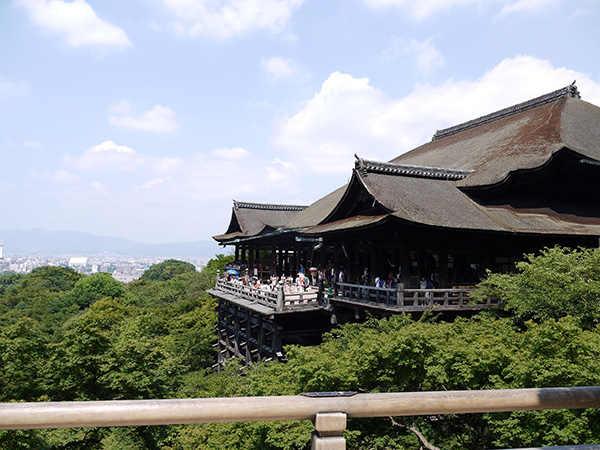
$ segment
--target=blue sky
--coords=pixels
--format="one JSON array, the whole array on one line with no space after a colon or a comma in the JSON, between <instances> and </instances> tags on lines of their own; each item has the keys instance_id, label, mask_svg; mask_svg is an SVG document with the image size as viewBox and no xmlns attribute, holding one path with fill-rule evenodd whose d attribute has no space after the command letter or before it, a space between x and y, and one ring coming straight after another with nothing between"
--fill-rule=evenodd
<instances>
[{"instance_id":1,"label":"blue sky","mask_svg":"<svg viewBox=\"0 0 600 450\"><path fill-rule=\"evenodd\" d=\"M122 236L149 243L205 240L226 230L233 200L307 205L348 181L355 155L385 161L430 140L435 131L560 88L575 80L584 100L600 106L600 2L591 0L76 0L6 0L0 3L0 229L15 228L83 231L106 236Z\"/></svg>"}]
</instances>

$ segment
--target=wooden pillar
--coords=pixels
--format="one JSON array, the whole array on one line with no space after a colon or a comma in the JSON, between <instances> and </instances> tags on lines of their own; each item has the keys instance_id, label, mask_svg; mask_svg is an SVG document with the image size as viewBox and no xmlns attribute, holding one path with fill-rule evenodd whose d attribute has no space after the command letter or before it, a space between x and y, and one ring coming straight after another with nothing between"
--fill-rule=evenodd
<instances>
[{"instance_id":1,"label":"wooden pillar","mask_svg":"<svg viewBox=\"0 0 600 450\"><path fill-rule=\"evenodd\" d=\"M258 320L259 320L258 341L258 347L259 351L257 357L259 362L263 360L266 356L266 333L263 315L259 315Z\"/></svg>"},{"instance_id":2,"label":"wooden pillar","mask_svg":"<svg viewBox=\"0 0 600 450\"><path fill-rule=\"evenodd\" d=\"M439 287L444 288L449 287L448 272L448 254L447 250L442 248L438 251L439 267Z\"/></svg>"},{"instance_id":3,"label":"wooden pillar","mask_svg":"<svg viewBox=\"0 0 600 450\"><path fill-rule=\"evenodd\" d=\"M248 262L249 276L253 276L254 274L254 250L253 248L249 248L249 260Z\"/></svg>"},{"instance_id":4,"label":"wooden pillar","mask_svg":"<svg viewBox=\"0 0 600 450\"><path fill-rule=\"evenodd\" d=\"M334 269L334 280L331 281L335 282L338 280L340 269L340 244L336 242L334 245L333 263Z\"/></svg>"},{"instance_id":5,"label":"wooden pillar","mask_svg":"<svg viewBox=\"0 0 600 450\"><path fill-rule=\"evenodd\" d=\"M400 246L400 261L399 261L401 277L400 278L400 282L404 284L405 287L410 288L410 279L411 267L410 252L408 246L403 243Z\"/></svg>"},{"instance_id":6,"label":"wooden pillar","mask_svg":"<svg viewBox=\"0 0 600 450\"><path fill-rule=\"evenodd\" d=\"M372 285L374 280L376 276L382 277L381 270L381 252L377 248L376 244L370 241L370 246L371 250L370 255L370 263L371 267L369 267L369 274L370 278L367 283Z\"/></svg>"},{"instance_id":7,"label":"wooden pillar","mask_svg":"<svg viewBox=\"0 0 600 450\"><path fill-rule=\"evenodd\" d=\"M235 244L235 254L234 259L236 262L239 261L239 245L237 244Z\"/></svg>"},{"instance_id":8,"label":"wooden pillar","mask_svg":"<svg viewBox=\"0 0 600 450\"><path fill-rule=\"evenodd\" d=\"M346 428L346 413L317 413L314 422L316 431L312 434L311 450L346 450L346 442L342 435L343 432Z\"/></svg>"},{"instance_id":9,"label":"wooden pillar","mask_svg":"<svg viewBox=\"0 0 600 450\"><path fill-rule=\"evenodd\" d=\"M298 264L298 255L297 244L292 245L292 259L290 269L290 273L286 275L288 275L294 277L298 270L299 265Z\"/></svg>"},{"instance_id":10,"label":"wooden pillar","mask_svg":"<svg viewBox=\"0 0 600 450\"><path fill-rule=\"evenodd\" d=\"M277 274L280 275L283 273L284 261L284 256L281 245L277 248L277 253L278 257L277 260Z\"/></svg>"},{"instance_id":11,"label":"wooden pillar","mask_svg":"<svg viewBox=\"0 0 600 450\"><path fill-rule=\"evenodd\" d=\"M425 273L426 259L426 255L424 250L420 249L419 248L417 257L418 263L418 282L420 283L422 277L426 277L426 279L428 275Z\"/></svg>"},{"instance_id":12,"label":"wooden pillar","mask_svg":"<svg viewBox=\"0 0 600 450\"><path fill-rule=\"evenodd\" d=\"M487 268L492 269L492 264L493 260L492 252L490 247L485 247L483 250L479 260L478 273L479 278L482 279L485 275Z\"/></svg>"},{"instance_id":13,"label":"wooden pillar","mask_svg":"<svg viewBox=\"0 0 600 450\"><path fill-rule=\"evenodd\" d=\"M346 248L348 257L348 273L347 282L351 283L355 283L357 278L360 274L361 267L358 267L359 263L355 257L358 256L358 253L351 244L348 244Z\"/></svg>"}]
</instances>

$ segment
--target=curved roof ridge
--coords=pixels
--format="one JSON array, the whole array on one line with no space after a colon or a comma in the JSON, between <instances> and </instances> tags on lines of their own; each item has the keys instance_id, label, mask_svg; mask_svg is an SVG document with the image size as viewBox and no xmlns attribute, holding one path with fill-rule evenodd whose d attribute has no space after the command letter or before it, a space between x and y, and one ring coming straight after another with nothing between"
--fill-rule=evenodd
<instances>
[{"instance_id":1,"label":"curved roof ridge","mask_svg":"<svg viewBox=\"0 0 600 450\"><path fill-rule=\"evenodd\" d=\"M264 210L287 211L301 211L307 208L309 206L301 205L295 205L273 204L267 204L247 202L242 202L233 200L234 204L234 209L253 209Z\"/></svg>"},{"instance_id":2,"label":"curved roof ridge","mask_svg":"<svg viewBox=\"0 0 600 450\"><path fill-rule=\"evenodd\" d=\"M355 155L355 170L366 176L369 172L375 173L394 174L408 176L412 176L428 178L461 180L470 174L473 170L463 170L424 166L401 164L369 160L366 160Z\"/></svg>"},{"instance_id":3,"label":"curved roof ridge","mask_svg":"<svg viewBox=\"0 0 600 450\"><path fill-rule=\"evenodd\" d=\"M480 117L460 124L437 131L432 137L432 141L461 132L480 125L486 123L521 112L528 109L544 104L557 99L569 97L577 98L581 98L580 94L574 82L572 84L563 88L521 103L503 109Z\"/></svg>"}]
</instances>

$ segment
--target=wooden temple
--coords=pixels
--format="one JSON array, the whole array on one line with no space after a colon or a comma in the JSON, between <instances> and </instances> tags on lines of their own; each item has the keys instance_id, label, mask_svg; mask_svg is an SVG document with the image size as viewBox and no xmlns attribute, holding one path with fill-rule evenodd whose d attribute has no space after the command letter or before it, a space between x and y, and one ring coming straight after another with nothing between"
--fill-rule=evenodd
<instances>
[{"instance_id":1,"label":"wooden temple","mask_svg":"<svg viewBox=\"0 0 600 450\"><path fill-rule=\"evenodd\" d=\"M600 232L600 107L584 102L574 84L540 97L437 132L430 141L387 162L366 160L357 156L349 183L307 206L235 202L227 232L213 238L221 244L233 246L239 265L258 277L294 275L303 268L313 267L322 270L330 286L339 281L339 273L343 270L343 289L337 289L313 308L326 316L338 315L349 285L373 284L376 278L394 280L392 294L387 292L386 311L403 310L397 306L405 300L404 290L419 290L423 279L431 281L435 290L444 290L446 299L458 290L471 288L489 269L496 272L509 272L524 253L535 252L546 246L598 247ZM221 289L211 291L223 305L232 305L231 294L226 299ZM351 302L355 316L361 313L360 298L353 302L347 295L345 307ZM375 300L380 303L381 293L375 293ZM363 307L370 308L368 298ZM295 341L291 337L282 344Z\"/></svg>"}]
</instances>

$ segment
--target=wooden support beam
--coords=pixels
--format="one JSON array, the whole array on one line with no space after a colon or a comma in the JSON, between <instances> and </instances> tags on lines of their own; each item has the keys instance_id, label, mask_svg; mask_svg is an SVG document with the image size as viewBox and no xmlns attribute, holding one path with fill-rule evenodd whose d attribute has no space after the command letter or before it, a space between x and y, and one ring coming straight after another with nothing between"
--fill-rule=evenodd
<instances>
[{"instance_id":1,"label":"wooden support beam","mask_svg":"<svg viewBox=\"0 0 600 450\"><path fill-rule=\"evenodd\" d=\"M346 450L346 442L341 433L346 429L346 414L342 413L317 413L314 422L316 432L312 433L311 450Z\"/></svg>"}]
</instances>

